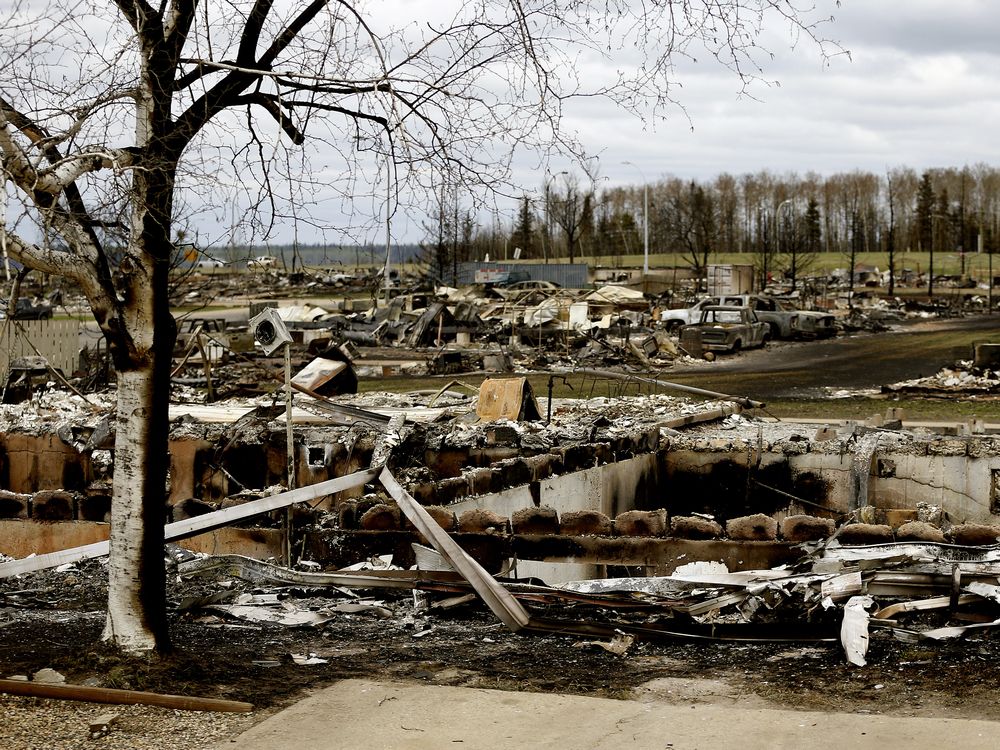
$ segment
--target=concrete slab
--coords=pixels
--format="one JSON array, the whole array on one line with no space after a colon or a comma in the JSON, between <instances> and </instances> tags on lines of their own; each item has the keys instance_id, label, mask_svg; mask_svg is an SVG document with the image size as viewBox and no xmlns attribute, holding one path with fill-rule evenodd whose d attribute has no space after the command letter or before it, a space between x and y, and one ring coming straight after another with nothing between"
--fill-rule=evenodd
<instances>
[{"instance_id":1,"label":"concrete slab","mask_svg":"<svg viewBox=\"0 0 1000 750\"><path fill-rule=\"evenodd\" d=\"M845 747L854 750L884 750L888 747L927 748L960 747L966 750L996 748L997 724L986 721L821 713L697 704L670 704L426 685L346 680L321 691L261 723L217 749L238 747L242 750L326 750L333 747L367 750L398 748L436 750L452 747L467 750L563 750L574 747L596 750L618 750L624 747L640 750L732 748L743 750L798 750L805 747Z\"/></svg>"}]
</instances>

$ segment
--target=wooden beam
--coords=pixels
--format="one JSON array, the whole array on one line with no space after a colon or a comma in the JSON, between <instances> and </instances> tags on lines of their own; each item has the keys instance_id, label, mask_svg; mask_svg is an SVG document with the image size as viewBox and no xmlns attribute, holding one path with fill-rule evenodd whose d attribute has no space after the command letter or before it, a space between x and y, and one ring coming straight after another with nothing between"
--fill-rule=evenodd
<instances>
[{"instance_id":1,"label":"wooden beam","mask_svg":"<svg viewBox=\"0 0 1000 750\"><path fill-rule=\"evenodd\" d=\"M373 481L378 475L378 470L366 470L296 489L229 508L169 524L165 528L165 541L175 541L226 526L238 521L288 506L298 502L303 502L344 491ZM107 555L110 544L106 541L0 564L0 578L55 567L59 565Z\"/></svg>"},{"instance_id":2,"label":"wooden beam","mask_svg":"<svg viewBox=\"0 0 1000 750\"><path fill-rule=\"evenodd\" d=\"M0 679L0 692L16 695L66 700L71 700L122 705L145 705L182 710L228 712L249 712L254 709L251 703L219 699L203 698L108 688Z\"/></svg>"}]
</instances>

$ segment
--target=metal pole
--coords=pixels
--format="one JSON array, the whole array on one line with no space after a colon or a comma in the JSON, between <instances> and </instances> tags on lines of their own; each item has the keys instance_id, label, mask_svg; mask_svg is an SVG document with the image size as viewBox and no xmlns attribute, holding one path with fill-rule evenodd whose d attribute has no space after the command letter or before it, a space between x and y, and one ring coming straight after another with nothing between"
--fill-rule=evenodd
<instances>
[{"instance_id":1,"label":"metal pole","mask_svg":"<svg viewBox=\"0 0 1000 750\"><path fill-rule=\"evenodd\" d=\"M286 398L286 442L287 464L287 491L293 490L295 485L295 462L292 403L291 367L290 344L286 343L284 349L285 382ZM288 506L285 510L284 522L285 562L287 567L292 567L292 535L291 510Z\"/></svg>"},{"instance_id":2,"label":"metal pole","mask_svg":"<svg viewBox=\"0 0 1000 750\"><path fill-rule=\"evenodd\" d=\"M644 181L644 260L643 275L646 276L649 272L649 229L648 214L649 210L648 193L648 184Z\"/></svg>"},{"instance_id":3,"label":"metal pole","mask_svg":"<svg viewBox=\"0 0 1000 750\"><path fill-rule=\"evenodd\" d=\"M548 265L550 252L553 248L552 237L551 212L550 204L551 200L550 193L550 189L552 182L556 176L563 175L567 175L568 171L561 171L554 174L550 174L545 181L545 187L546 229L546 237L548 247L544 247L544 262Z\"/></svg>"},{"instance_id":4,"label":"metal pole","mask_svg":"<svg viewBox=\"0 0 1000 750\"><path fill-rule=\"evenodd\" d=\"M623 161L622 164L631 166L636 169L639 173L643 182L644 190L644 205L643 209L644 229L644 254L643 275L646 276L649 272L649 233L648 210L648 182L642 169L636 164L630 161Z\"/></svg>"},{"instance_id":5,"label":"metal pole","mask_svg":"<svg viewBox=\"0 0 1000 750\"><path fill-rule=\"evenodd\" d=\"M392 180L391 167L387 154L386 163L387 176L386 183L385 247L386 249L386 256L384 271L384 286L386 306L390 304L390 285L391 251L391 196Z\"/></svg>"},{"instance_id":6,"label":"metal pole","mask_svg":"<svg viewBox=\"0 0 1000 750\"><path fill-rule=\"evenodd\" d=\"M780 231L781 211L784 206L793 204L792 199L784 199L778 206L775 212L775 226L774 230L775 238L775 250L774 252L776 261L778 261L780 254ZM851 276L853 281L853 269L851 269ZM794 288L794 278L793 280L793 290ZM765 280L765 287L766 285L766 278Z\"/></svg>"}]
</instances>

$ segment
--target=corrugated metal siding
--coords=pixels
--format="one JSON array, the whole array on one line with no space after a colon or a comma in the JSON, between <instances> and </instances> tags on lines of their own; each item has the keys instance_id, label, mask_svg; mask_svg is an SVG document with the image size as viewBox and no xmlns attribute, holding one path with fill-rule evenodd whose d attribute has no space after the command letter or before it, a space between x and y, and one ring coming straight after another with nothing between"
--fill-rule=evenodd
<instances>
[{"instance_id":1,"label":"corrugated metal siding","mask_svg":"<svg viewBox=\"0 0 1000 750\"><path fill-rule=\"evenodd\" d=\"M550 281L566 288L588 288L588 266L584 264L507 263L499 262L465 262L458 265L458 285L470 284L474 282L476 272L481 270L500 271L512 271L527 272L532 280Z\"/></svg>"}]
</instances>

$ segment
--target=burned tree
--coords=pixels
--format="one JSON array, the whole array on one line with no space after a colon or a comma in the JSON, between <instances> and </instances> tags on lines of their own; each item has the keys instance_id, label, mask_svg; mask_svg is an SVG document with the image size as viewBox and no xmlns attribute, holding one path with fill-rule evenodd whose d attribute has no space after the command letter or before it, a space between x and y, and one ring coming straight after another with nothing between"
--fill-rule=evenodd
<instances>
[{"instance_id":1,"label":"burned tree","mask_svg":"<svg viewBox=\"0 0 1000 750\"><path fill-rule=\"evenodd\" d=\"M778 0L609 5L588 0L476 0L433 10L434 18L401 18L379 11L379 5L332 0L184 0L8 1L0 53L0 145L5 186L13 198L2 233L9 254L29 267L69 277L82 288L111 350L118 383L108 616L104 637L127 651L146 651L167 646L162 545L167 459L169 363L176 332L166 293L177 230L191 214L227 214L234 191L246 198L248 226L263 239L278 221L323 223L309 208L312 193L343 175L343 196L352 196L359 172L382 170L396 190L430 187L428 175L446 173L459 190L509 191L513 155L526 147L569 158L581 156L578 144L561 134L562 107L574 97L601 95L636 113L659 117L674 102L673 57L707 53L734 71L738 87L760 75L758 38L765 23L777 19L817 40L816 21ZM583 83L574 75L579 58L606 59L610 49L632 49L633 75L614 67L606 82Z\"/></svg>"}]
</instances>

